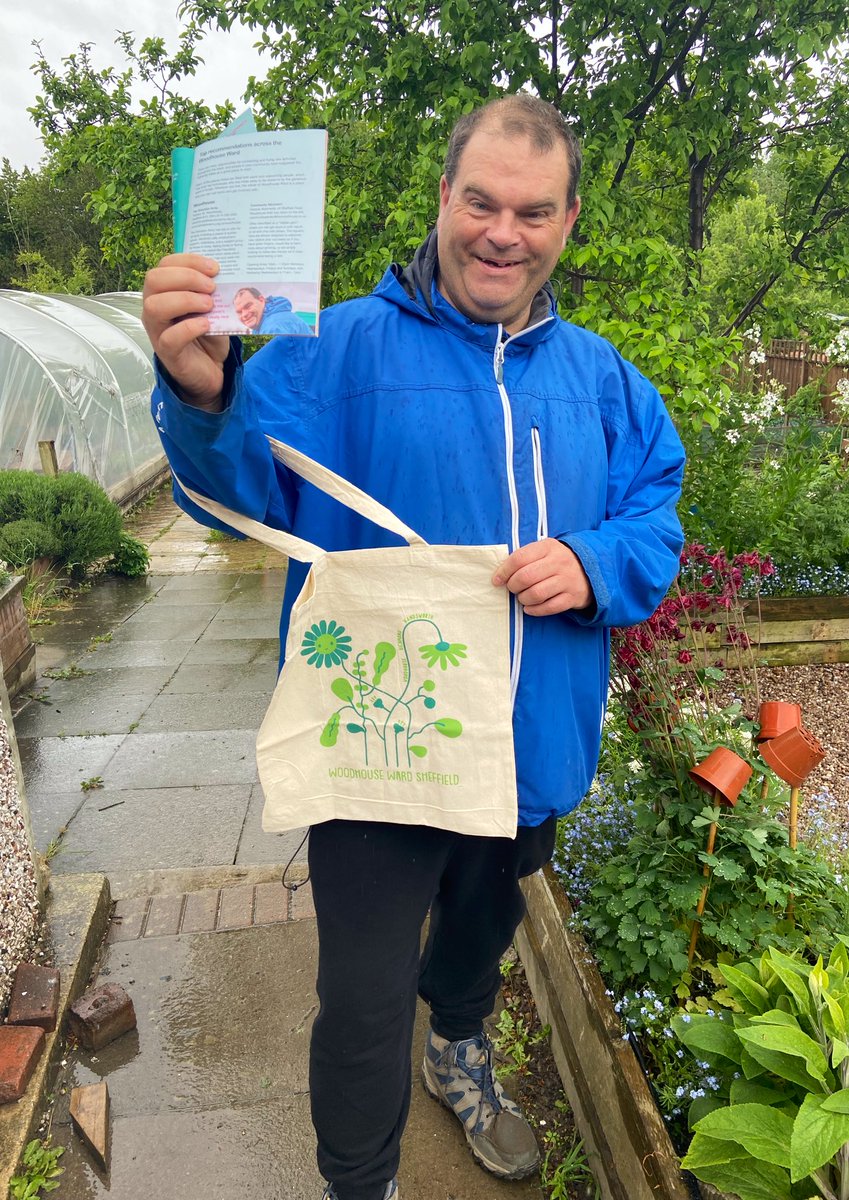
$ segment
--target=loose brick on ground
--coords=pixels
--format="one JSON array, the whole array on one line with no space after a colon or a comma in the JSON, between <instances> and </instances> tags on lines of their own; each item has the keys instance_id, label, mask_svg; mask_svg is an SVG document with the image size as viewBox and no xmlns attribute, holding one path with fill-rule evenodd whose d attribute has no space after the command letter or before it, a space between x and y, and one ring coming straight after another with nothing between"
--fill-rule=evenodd
<instances>
[{"instance_id":1,"label":"loose brick on ground","mask_svg":"<svg viewBox=\"0 0 849 1200\"><path fill-rule=\"evenodd\" d=\"M245 884L231 887L226 887L221 889L217 929L236 929L250 927L253 921L253 885Z\"/></svg>"},{"instance_id":2,"label":"loose brick on ground","mask_svg":"<svg viewBox=\"0 0 849 1200\"><path fill-rule=\"evenodd\" d=\"M179 931L184 898L183 895L159 895L151 898L150 908L144 930L144 938L174 935Z\"/></svg>"},{"instance_id":3,"label":"loose brick on ground","mask_svg":"<svg viewBox=\"0 0 849 1200\"><path fill-rule=\"evenodd\" d=\"M0 1104L10 1103L21 1098L33 1073L45 1043L46 1035L43 1029L33 1026L2 1026L0 1030Z\"/></svg>"},{"instance_id":4,"label":"loose brick on ground","mask_svg":"<svg viewBox=\"0 0 849 1200\"><path fill-rule=\"evenodd\" d=\"M258 925L283 922L289 919L289 891L278 881L258 884L255 889L255 903L254 924Z\"/></svg>"},{"instance_id":5,"label":"loose brick on ground","mask_svg":"<svg viewBox=\"0 0 849 1200\"><path fill-rule=\"evenodd\" d=\"M7 1019L9 1025L24 1025L37 1026L48 1032L56 1027L59 998L60 975L58 969L38 964L20 963L17 968L13 982Z\"/></svg>"},{"instance_id":6,"label":"loose brick on ground","mask_svg":"<svg viewBox=\"0 0 849 1200\"><path fill-rule=\"evenodd\" d=\"M120 984L109 982L88 989L69 1009L68 1024L71 1033L88 1051L95 1052L125 1033L136 1028L136 1016L131 998Z\"/></svg>"},{"instance_id":7,"label":"loose brick on ground","mask_svg":"<svg viewBox=\"0 0 849 1200\"><path fill-rule=\"evenodd\" d=\"M205 889L201 891L187 894L185 898L185 904L180 931L184 933L205 932L213 931L216 926L219 898L219 889Z\"/></svg>"}]
</instances>

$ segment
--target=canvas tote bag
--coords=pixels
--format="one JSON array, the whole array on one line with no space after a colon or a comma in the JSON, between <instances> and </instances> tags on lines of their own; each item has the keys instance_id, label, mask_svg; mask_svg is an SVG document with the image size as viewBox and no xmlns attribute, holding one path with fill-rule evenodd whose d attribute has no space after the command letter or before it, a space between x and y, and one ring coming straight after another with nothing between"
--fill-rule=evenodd
<instances>
[{"instance_id":1,"label":"canvas tote bag","mask_svg":"<svg viewBox=\"0 0 849 1200\"><path fill-rule=\"evenodd\" d=\"M371 521L407 540L407 546L332 552L238 514L176 482L192 501L236 530L312 567L291 612L284 665L257 740L258 771L264 793L263 830L276 833L333 819L359 819L431 826L466 834L515 837L517 822L517 800L510 699L509 591L491 584L491 577L508 552L506 546L430 546L367 493L290 447L269 437L273 456L300 476Z\"/></svg>"}]
</instances>

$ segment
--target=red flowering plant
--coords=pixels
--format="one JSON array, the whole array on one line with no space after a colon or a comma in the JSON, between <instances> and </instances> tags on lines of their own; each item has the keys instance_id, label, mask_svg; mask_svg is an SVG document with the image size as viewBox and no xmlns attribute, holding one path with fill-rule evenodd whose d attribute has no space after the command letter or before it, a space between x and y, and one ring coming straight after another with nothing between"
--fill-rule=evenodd
<instances>
[{"instance_id":1,"label":"red flowering plant","mask_svg":"<svg viewBox=\"0 0 849 1200\"><path fill-rule=\"evenodd\" d=\"M681 553L679 578L650 618L636 626L612 630L612 693L625 712L630 729L642 739L644 755L655 764L671 768L676 778L683 778L705 748L727 740L729 732L746 723L744 713L754 716L759 702L756 661L752 645L760 620L760 579L773 573L772 561L754 551L728 557L723 550L712 553L701 543L688 543ZM734 672L733 690L726 680L726 669ZM750 749L749 739L743 739L744 753Z\"/></svg>"}]
</instances>

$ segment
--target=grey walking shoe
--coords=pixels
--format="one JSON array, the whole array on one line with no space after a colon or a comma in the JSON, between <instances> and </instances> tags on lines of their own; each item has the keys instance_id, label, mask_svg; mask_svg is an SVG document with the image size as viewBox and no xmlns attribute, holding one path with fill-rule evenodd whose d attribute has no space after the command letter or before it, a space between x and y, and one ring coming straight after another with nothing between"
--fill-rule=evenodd
<instances>
[{"instance_id":1,"label":"grey walking shoe","mask_svg":"<svg viewBox=\"0 0 849 1200\"><path fill-rule=\"evenodd\" d=\"M422 1071L423 1083L429 1094L455 1113L463 1125L466 1139L475 1158L492 1173L506 1179L519 1179L531 1174L539 1167L540 1155L534 1134L518 1107L505 1094L495 1075L491 1043L485 1035L453 1043L441 1038L431 1030L428 1037Z\"/></svg>"},{"instance_id":2,"label":"grey walking shoe","mask_svg":"<svg viewBox=\"0 0 849 1200\"><path fill-rule=\"evenodd\" d=\"M400 1200L397 1184L396 1180L392 1180L386 1185L386 1189L384 1193L383 1200ZM323 1195L322 1200L337 1200L336 1193L332 1184L328 1184Z\"/></svg>"}]
</instances>

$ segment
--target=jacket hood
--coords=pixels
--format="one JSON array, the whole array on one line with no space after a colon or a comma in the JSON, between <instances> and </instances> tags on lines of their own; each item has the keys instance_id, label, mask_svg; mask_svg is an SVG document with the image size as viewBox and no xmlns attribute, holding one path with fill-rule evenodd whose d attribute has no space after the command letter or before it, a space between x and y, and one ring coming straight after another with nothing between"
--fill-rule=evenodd
<instances>
[{"instance_id":1,"label":"jacket hood","mask_svg":"<svg viewBox=\"0 0 849 1200\"><path fill-rule=\"evenodd\" d=\"M265 304L265 314L277 314L292 311L292 305L289 299L283 296L267 296Z\"/></svg>"},{"instance_id":2,"label":"jacket hood","mask_svg":"<svg viewBox=\"0 0 849 1200\"><path fill-rule=\"evenodd\" d=\"M425 309L436 319L437 315L433 300L433 292L437 286L438 260L437 231L434 227L417 249L411 263L406 268L394 262L390 269L410 299ZM529 325L533 325L556 313L556 298L550 281L546 281L542 288L538 291L532 303Z\"/></svg>"}]
</instances>

